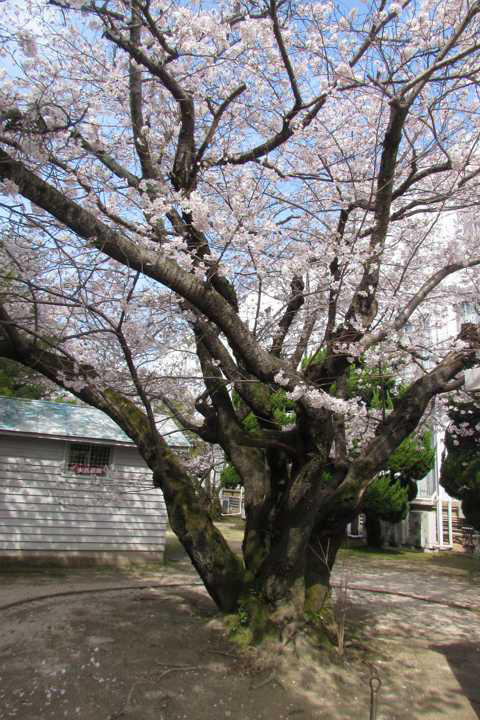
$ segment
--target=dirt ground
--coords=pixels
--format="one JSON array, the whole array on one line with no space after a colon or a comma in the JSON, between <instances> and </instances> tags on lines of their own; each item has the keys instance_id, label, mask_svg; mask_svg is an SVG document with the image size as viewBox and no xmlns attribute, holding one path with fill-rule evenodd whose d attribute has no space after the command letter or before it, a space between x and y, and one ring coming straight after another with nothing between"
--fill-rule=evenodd
<instances>
[{"instance_id":1,"label":"dirt ground","mask_svg":"<svg viewBox=\"0 0 480 720\"><path fill-rule=\"evenodd\" d=\"M302 644L286 649L284 656L257 657L254 653L243 655L230 643L216 610L175 541L171 539L166 567L130 572L90 570L1 573L0 578L0 719L40 720L68 718L84 720L314 720L359 720L370 716L370 678L376 673L380 680L377 720L435 719L472 720L480 719L480 565L471 557L459 562L432 558L344 553L336 569L335 582L357 587L346 592L346 649L344 657L313 650ZM462 610L407 597L367 592L365 588L397 591L465 604L473 609ZM238 548L238 527L226 525L226 537ZM30 599L60 593L64 595L34 600ZM343 591L338 590L339 600L345 600Z\"/></svg>"}]
</instances>

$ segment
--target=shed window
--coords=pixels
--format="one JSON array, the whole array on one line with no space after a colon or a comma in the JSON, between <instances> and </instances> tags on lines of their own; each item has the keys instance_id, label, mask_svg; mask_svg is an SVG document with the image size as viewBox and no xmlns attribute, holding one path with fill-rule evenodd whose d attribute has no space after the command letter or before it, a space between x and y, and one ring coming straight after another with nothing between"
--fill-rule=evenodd
<instances>
[{"instance_id":1,"label":"shed window","mask_svg":"<svg viewBox=\"0 0 480 720\"><path fill-rule=\"evenodd\" d=\"M111 463L111 447L109 446L76 443L69 446L68 467L68 471L81 475L90 475L105 476Z\"/></svg>"}]
</instances>

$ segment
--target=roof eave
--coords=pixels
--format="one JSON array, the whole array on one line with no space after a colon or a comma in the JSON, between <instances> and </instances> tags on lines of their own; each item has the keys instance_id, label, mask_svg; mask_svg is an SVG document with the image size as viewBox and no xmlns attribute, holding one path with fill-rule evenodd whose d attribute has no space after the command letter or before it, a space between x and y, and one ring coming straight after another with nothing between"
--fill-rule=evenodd
<instances>
[{"instance_id":1,"label":"roof eave","mask_svg":"<svg viewBox=\"0 0 480 720\"><path fill-rule=\"evenodd\" d=\"M77 436L53 434L1 429L0 430L0 435L9 436L25 437L26 438L52 440L72 442L87 442L91 444L106 444L125 447L136 447L136 444L132 441L122 441L109 438L103 438L83 436Z\"/></svg>"},{"instance_id":2,"label":"roof eave","mask_svg":"<svg viewBox=\"0 0 480 720\"><path fill-rule=\"evenodd\" d=\"M108 445L123 447L137 448L137 445L132 441L122 441L109 438L103 438L83 436L60 435L56 434L42 433L1 429L0 427L0 435L11 436L17 436L34 439L56 440L58 441L73 442ZM169 449L188 449L191 446L179 444L181 445L170 444Z\"/></svg>"}]
</instances>

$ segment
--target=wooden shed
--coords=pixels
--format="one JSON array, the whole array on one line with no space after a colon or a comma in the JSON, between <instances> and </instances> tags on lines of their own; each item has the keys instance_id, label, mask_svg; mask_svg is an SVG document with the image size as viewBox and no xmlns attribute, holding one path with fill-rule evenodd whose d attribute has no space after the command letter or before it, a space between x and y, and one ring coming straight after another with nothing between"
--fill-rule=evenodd
<instances>
[{"instance_id":1,"label":"wooden shed","mask_svg":"<svg viewBox=\"0 0 480 720\"><path fill-rule=\"evenodd\" d=\"M70 564L123 563L163 559L166 522L166 509L161 491L153 488L151 474L133 442L108 416L90 407L43 401L0 397L0 562L25 561ZM169 418L159 417L158 427L172 446L188 446L188 441Z\"/></svg>"}]
</instances>

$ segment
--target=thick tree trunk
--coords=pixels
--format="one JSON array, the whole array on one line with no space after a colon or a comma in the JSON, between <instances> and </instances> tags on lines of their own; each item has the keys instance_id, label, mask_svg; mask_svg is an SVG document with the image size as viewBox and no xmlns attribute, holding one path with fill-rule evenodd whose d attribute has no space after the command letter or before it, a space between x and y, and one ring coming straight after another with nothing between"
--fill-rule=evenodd
<instances>
[{"instance_id":1,"label":"thick tree trunk","mask_svg":"<svg viewBox=\"0 0 480 720\"><path fill-rule=\"evenodd\" d=\"M205 511L196 495L192 485L173 478L167 481L154 473L154 484L162 488L171 527L184 547L207 590L219 609L224 612L232 612L236 610L244 588L244 569L241 561L230 548L220 532L215 527L209 515Z\"/></svg>"},{"instance_id":2,"label":"thick tree trunk","mask_svg":"<svg viewBox=\"0 0 480 720\"><path fill-rule=\"evenodd\" d=\"M316 460L307 462L289 481L287 469L270 484L270 471L264 468L268 475L248 478L247 519L243 548L244 564L231 550L202 507L191 484L171 458L168 450L155 455L159 468L153 479L163 490L171 526L187 552L211 596L221 611L238 613L239 625L249 633L249 640L257 642L271 634L281 638L303 626L306 617L315 623L317 633L329 642L336 640L335 625L330 593L330 574L344 534L344 523L338 523L330 517L319 519L319 510L326 493L330 492L330 477L325 475L323 465Z\"/></svg>"},{"instance_id":3,"label":"thick tree trunk","mask_svg":"<svg viewBox=\"0 0 480 720\"><path fill-rule=\"evenodd\" d=\"M263 502L251 503L247 508L247 522L243 548L246 569L245 588L241 602L244 620L247 620L255 639L271 631L282 636L284 628L302 627L305 619L316 620L317 630L328 636L329 641L335 639L334 620L330 591L330 576L338 549L344 537L345 523L329 518L320 520L318 514L322 499L330 490L330 479L325 477L323 465L316 460L308 462L289 480L286 466L284 474L276 472L270 495L262 498Z\"/></svg>"},{"instance_id":4,"label":"thick tree trunk","mask_svg":"<svg viewBox=\"0 0 480 720\"><path fill-rule=\"evenodd\" d=\"M278 531L279 508L269 503L262 513L256 512L248 518L244 543L247 585L242 602L246 608L251 622L254 639L259 640L262 635L271 631L280 632L286 624L303 616L305 589L304 568L305 550L308 540L308 528L293 527L284 521L282 532Z\"/></svg>"},{"instance_id":5,"label":"thick tree trunk","mask_svg":"<svg viewBox=\"0 0 480 720\"><path fill-rule=\"evenodd\" d=\"M252 641L257 642L270 635L284 640L304 627L305 620L313 628L318 641L332 645L337 643L337 626L331 593L330 578L336 555L343 538L343 530L336 528L318 532L310 543L308 531L303 528L293 527L285 528L285 536L282 541L274 544L257 574L246 585L240 603L244 627L249 633Z\"/></svg>"},{"instance_id":6,"label":"thick tree trunk","mask_svg":"<svg viewBox=\"0 0 480 720\"><path fill-rule=\"evenodd\" d=\"M316 527L312 530L308 523L295 522L295 517L289 518L281 512L276 516L275 509L271 508L270 520L274 516L274 521L265 536L272 541L266 553L266 543L262 544L264 559L260 566L246 568L248 581L241 603L253 636L257 640L271 631L282 637L284 630L302 626L305 619L315 626L317 634L329 643L336 642L336 626L331 594L330 577L338 550L343 540L345 528L344 523ZM251 536L258 537L254 530L250 527ZM278 531L279 525L283 531Z\"/></svg>"}]
</instances>

